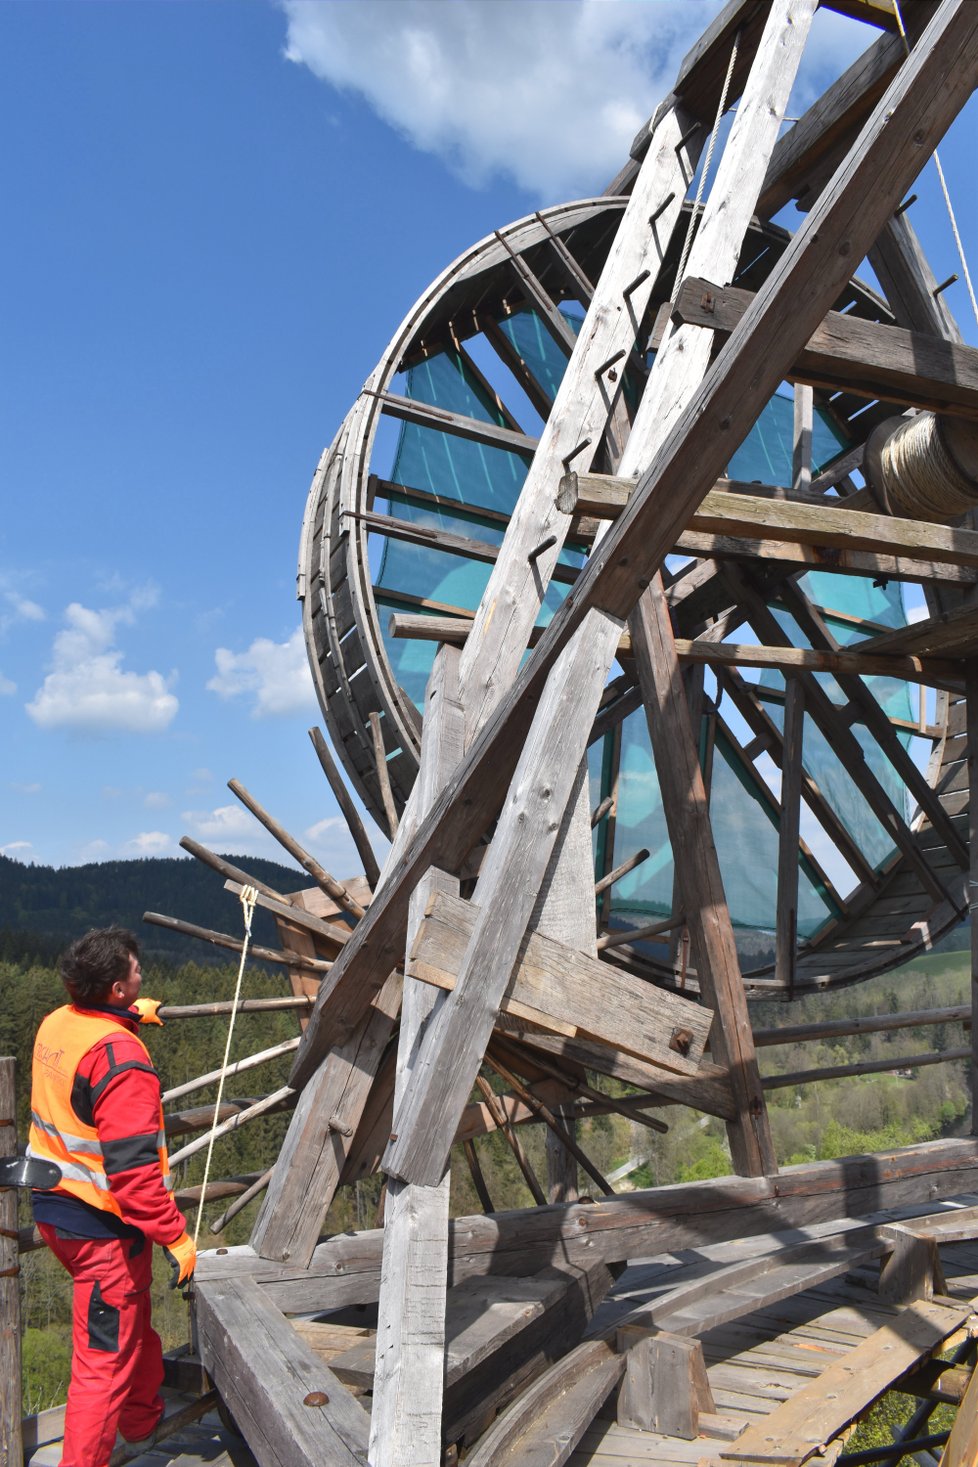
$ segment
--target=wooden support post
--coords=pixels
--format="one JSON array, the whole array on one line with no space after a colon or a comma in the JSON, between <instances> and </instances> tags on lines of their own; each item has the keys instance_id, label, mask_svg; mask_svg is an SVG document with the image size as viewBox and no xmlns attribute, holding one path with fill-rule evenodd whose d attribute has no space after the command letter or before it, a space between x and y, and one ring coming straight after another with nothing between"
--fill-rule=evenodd
<instances>
[{"instance_id":1,"label":"wooden support post","mask_svg":"<svg viewBox=\"0 0 978 1467\"><path fill-rule=\"evenodd\" d=\"M19 1277L20 1270L17 1225L17 1191L13 1188L0 1189L0 1463L19 1464L23 1459L21 1394L22 1388ZM11 1057L0 1058L0 1157L16 1155L16 1115L15 1060Z\"/></svg>"},{"instance_id":2,"label":"wooden support post","mask_svg":"<svg viewBox=\"0 0 978 1467\"><path fill-rule=\"evenodd\" d=\"M690 1440L698 1435L700 1411L713 1413L716 1409L708 1379L701 1340L664 1331L651 1334L643 1326L625 1325L617 1330L617 1353L626 1355L626 1365L617 1402L617 1421L622 1425Z\"/></svg>"},{"instance_id":3,"label":"wooden support post","mask_svg":"<svg viewBox=\"0 0 978 1467\"><path fill-rule=\"evenodd\" d=\"M713 1059L728 1069L738 1115L727 1127L735 1168L745 1175L771 1174L778 1169L767 1117L736 948L713 836L705 788L685 704L667 607L657 578L632 615L630 624L662 799L677 869L683 889L684 909L690 915L693 958L704 998L717 1011L711 1038Z\"/></svg>"},{"instance_id":4,"label":"wooden support post","mask_svg":"<svg viewBox=\"0 0 978 1467\"><path fill-rule=\"evenodd\" d=\"M879 1295L890 1304L908 1305L919 1299L932 1300L935 1294L944 1295L947 1291L938 1245L934 1239L915 1231L913 1224L905 1225L897 1223L885 1225L881 1228L882 1236L892 1244L892 1250L881 1259Z\"/></svg>"},{"instance_id":5,"label":"wooden support post","mask_svg":"<svg viewBox=\"0 0 978 1467\"><path fill-rule=\"evenodd\" d=\"M810 491L812 475L813 419L813 387L799 382L794 386L794 410L792 476L792 489L794 493L804 494Z\"/></svg>"},{"instance_id":6,"label":"wooden support post","mask_svg":"<svg viewBox=\"0 0 978 1467\"><path fill-rule=\"evenodd\" d=\"M473 1140L465 1140L462 1145L470 1173L479 1201L486 1213L491 1213L495 1211L494 1205L483 1175Z\"/></svg>"},{"instance_id":7,"label":"wooden support post","mask_svg":"<svg viewBox=\"0 0 978 1467\"><path fill-rule=\"evenodd\" d=\"M797 678L788 676L786 684L780 808L776 932L775 978L790 990L794 976L797 934L798 875L804 708L804 688Z\"/></svg>"},{"instance_id":8,"label":"wooden support post","mask_svg":"<svg viewBox=\"0 0 978 1467\"><path fill-rule=\"evenodd\" d=\"M593 850L589 809L589 784L586 760L582 758L575 789L569 800L550 864L528 926L529 930L557 939L591 957L597 958L595 911L593 889ZM550 1203L576 1202L578 1195L577 1163L572 1151L559 1142L553 1128L546 1128L547 1198ZM573 1141L577 1123L568 1109L557 1107L558 1120Z\"/></svg>"},{"instance_id":9,"label":"wooden support post","mask_svg":"<svg viewBox=\"0 0 978 1467\"><path fill-rule=\"evenodd\" d=\"M389 838L393 841L398 827L398 818L394 801L389 772L387 766L382 724L379 713L373 710L370 714L373 748L377 777L388 827Z\"/></svg>"},{"instance_id":10,"label":"wooden support post","mask_svg":"<svg viewBox=\"0 0 978 1467\"><path fill-rule=\"evenodd\" d=\"M447 1168L434 1186L419 1186L389 1178L385 1208L383 1269L380 1294L370 1435L371 1467L436 1467L440 1461L444 1364L450 1174ZM418 813L423 817L462 755L463 717L458 697L458 650L443 646L438 652L427 685L416 802ZM417 1049L423 1032L445 1000L443 992L405 976L394 1095L394 1112L409 1092ZM434 891L457 896L459 880L433 867L412 896L407 933L408 954Z\"/></svg>"}]
</instances>

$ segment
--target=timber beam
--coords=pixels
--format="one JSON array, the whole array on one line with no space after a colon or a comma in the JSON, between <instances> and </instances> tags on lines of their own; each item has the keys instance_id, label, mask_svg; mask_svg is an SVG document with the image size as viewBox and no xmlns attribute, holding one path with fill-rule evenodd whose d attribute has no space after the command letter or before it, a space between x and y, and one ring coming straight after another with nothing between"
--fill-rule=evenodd
<instances>
[{"instance_id":1,"label":"timber beam","mask_svg":"<svg viewBox=\"0 0 978 1467\"><path fill-rule=\"evenodd\" d=\"M794 670L867 676L887 676L959 691L963 685L960 665L945 658L910 655L868 656L852 648L838 649L798 648L715 641L704 637L696 639L675 638L676 652L681 660L712 665L754 667L789 672ZM393 613L389 622L390 635L399 639L430 640L462 646L471 631L472 618L430 616ZM617 655L619 659L632 659L634 652L631 634L626 632L619 639ZM539 640L539 635L530 638L531 647Z\"/></svg>"},{"instance_id":2,"label":"timber beam","mask_svg":"<svg viewBox=\"0 0 978 1467\"><path fill-rule=\"evenodd\" d=\"M869 1220L889 1209L957 1197L978 1190L978 1138L953 1138L885 1152L784 1168L776 1177L725 1177L634 1192L594 1202L555 1205L453 1219L449 1226L449 1278L452 1283L488 1273L523 1275L551 1266L615 1262L844 1218ZM336 1235L318 1244L307 1267L263 1259L247 1245L199 1255L196 1280L203 1291L218 1282L254 1279L280 1309L293 1314L370 1302L378 1297L383 1245L383 1229Z\"/></svg>"},{"instance_id":3,"label":"timber beam","mask_svg":"<svg viewBox=\"0 0 978 1467\"><path fill-rule=\"evenodd\" d=\"M785 375L790 379L836 390L841 388L853 395L928 409L936 413L973 419L978 411L978 349L942 339L933 335L830 311L812 335ZM752 300L752 293L731 286L721 287L702 279L685 279L672 309L673 321L729 332L735 329Z\"/></svg>"},{"instance_id":4,"label":"timber beam","mask_svg":"<svg viewBox=\"0 0 978 1467\"><path fill-rule=\"evenodd\" d=\"M721 481L717 488L709 492L691 516L687 531L763 542L771 540L832 550L878 551L883 544L891 555L926 559L936 566L947 564L978 570L978 531L847 508L845 499L774 497L777 491L759 495L756 486L748 486L751 492L731 492L728 481ZM610 520L618 518L627 505L637 481L613 476L569 473L562 481L557 502L566 510ZM684 549L684 536L680 536L676 549ZM830 568L826 557L822 568Z\"/></svg>"}]
</instances>

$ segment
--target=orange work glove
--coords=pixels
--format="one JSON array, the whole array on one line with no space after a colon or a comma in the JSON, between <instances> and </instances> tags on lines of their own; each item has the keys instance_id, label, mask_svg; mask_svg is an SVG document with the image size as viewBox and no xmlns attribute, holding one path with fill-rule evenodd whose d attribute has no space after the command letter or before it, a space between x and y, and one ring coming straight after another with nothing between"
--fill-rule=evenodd
<instances>
[{"instance_id":1,"label":"orange work glove","mask_svg":"<svg viewBox=\"0 0 978 1467\"><path fill-rule=\"evenodd\" d=\"M196 1247L190 1235L185 1231L169 1245L165 1245L163 1250L171 1267L170 1290L189 1284L193 1276L196 1259Z\"/></svg>"},{"instance_id":2,"label":"orange work glove","mask_svg":"<svg viewBox=\"0 0 978 1467\"><path fill-rule=\"evenodd\" d=\"M158 1016L158 1011L163 1001L150 998L138 998L131 1006L138 1012L140 1024L154 1024L162 1026L163 1022Z\"/></svg>"}]
</instances>

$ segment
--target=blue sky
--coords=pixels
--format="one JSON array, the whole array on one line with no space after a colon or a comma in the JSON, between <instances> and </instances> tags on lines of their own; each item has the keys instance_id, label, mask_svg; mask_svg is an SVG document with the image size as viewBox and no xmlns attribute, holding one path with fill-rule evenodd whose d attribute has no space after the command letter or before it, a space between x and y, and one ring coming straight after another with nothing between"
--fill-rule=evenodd
<instances>
[{"instance_id":1,"label":"blue sky","mask_svg":"<svg viewBox=\"0 0 978 1467\"><path fill-rule=\"evenodd\" d=\"M545 203L600 190L622 161L633 133L667 88L678 60L717 8L713 0L457 0L207 3L62 3L0 3L0 195L3 199L0 459L4 512L0 521L0 850L45 865L174 852L186 832L221 850L279 852L224 786L235 775L338 875L358 866L304 730L319 718L301 644L293 575L305 494L318 458L397 325L429 280L474 240ZM798 106L873 38L866 27L820 14ZM975 238L971 117L962 117L942 151L966 244ZM958 267L929 183L914 214L940 278ZM970 340L966 298L950 297Z\"/></svg>"}]
</instances>

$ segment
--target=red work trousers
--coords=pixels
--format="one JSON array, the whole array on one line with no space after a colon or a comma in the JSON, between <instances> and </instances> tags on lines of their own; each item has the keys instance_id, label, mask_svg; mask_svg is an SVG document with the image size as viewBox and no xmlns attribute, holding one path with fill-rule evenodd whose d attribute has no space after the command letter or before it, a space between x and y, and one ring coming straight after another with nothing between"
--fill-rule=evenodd
<instances>
[{"instance_id":1,"label":"red work trousers","mask_svg":"<svg viewBox=\"0 0 978 1467\"><path fill-rule=\"evenodd\" d=\"M152 1275L152 1244L147 1240L62 1237L48 1224L38 1224L43 1239L73 1279L73 1359L67 1399L62 1467L107 1467L119 1429L126 1440L140 1441L154 1432L165 1407L159 1392L164 1377L161 1343L150 1322L150 1287Z\"/></svg>"}]
</instances>

